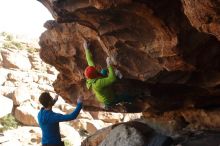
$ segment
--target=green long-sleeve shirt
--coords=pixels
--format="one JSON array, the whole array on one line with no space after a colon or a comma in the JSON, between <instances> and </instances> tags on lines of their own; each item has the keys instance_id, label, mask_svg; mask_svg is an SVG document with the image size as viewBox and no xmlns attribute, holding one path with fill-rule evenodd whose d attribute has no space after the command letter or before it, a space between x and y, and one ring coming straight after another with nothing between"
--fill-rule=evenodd
<instances>
[{"instance_id":1,"label":"green long-sleeve shirt","mask_svg":"<svg viewBox=\"0 0 220 146\"><path fill-rule=\"evenodd\" d=\"M92 88L93 92L94 92L96 97L98 101L107 105L111 104L113 101L115 97L115 95L112 89L111 90L111 86L116 80L116 76L112 66L109 66L108 68L108 72L109 72L107 77L100 78L94 79L87 79L86 84L88 89ZM91 51L90 53L89 49L86 49L86 59L89 66L95 66L94 61L93 62Z\"/></svg>"}]
</instances>

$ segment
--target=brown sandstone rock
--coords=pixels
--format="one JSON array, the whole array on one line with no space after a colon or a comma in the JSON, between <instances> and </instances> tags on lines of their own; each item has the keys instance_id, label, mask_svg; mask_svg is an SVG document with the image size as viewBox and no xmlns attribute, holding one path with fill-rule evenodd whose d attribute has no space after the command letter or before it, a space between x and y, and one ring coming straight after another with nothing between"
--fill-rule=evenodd
<instances>
[{"instance_id":1,"label":"brown sandstone rock","mask_svg":"<svg viewBox=\"0 0 220 146\"><path fill-rule=\"evenodd\" d=\"M6 115L11 113L13 108L13 101L10 99L4 96L0 95L0 108L1 106L0 114L0 118L5 117L3 116L7 116Z\"/></svg>"},{"instance_id":2,"label":"brown sandstone rock","mask_svg":"<svg viewBox=\"0 0 220 146\"><path fill-rule=\"evenodd\" d=\"M96 132L99 129L101 129L110 125L112 124L105 124L103 121L99 120L95 120L81 119L77 119L79 120L75 120L71 122L71 126L75 127L73 128L80 130L78 131L82 130L86 130L85 131L89 133L87 134L92 134Z\"/></svg>"},{"instance_id":3,"label":"brown sandstone rock","mask_svg":"<svg viewBox=\"0 0 220 146\"><path fill-rule=\"evenodd\" d=\"M94 119L98 119L108 123L113 123L113 124L121 122L124 116L122 113L118 113L104 112L91 112L91 116L92 115Z\"/></svg>"},{"instance_id":4,"label":"brown sandstone rock","mask_svg":"<svg viewBox=\"0 0 220 146\"><path fill-rule=\"evenodd\" d=\"M40 0L48 9L54 17L56 21L47 21L44 26L48 29L41 35L40 42L41 49L40 56L46 63L54 66L60 72L56 80L53 84L55 91L59 94L67 101L72 104L76 104L76 97L80 94L85 95L84 109L91 111L99 111L103 110L102 105L98 103L91 91L87 90L85 86L85 79L83 73L86 66L85 53L82 46L83 40L86 39L92 43L90 48L98 69L106 67L105 59L108 55L114 59L114 66L122 72L123 78L113 85L114 90L117 94L126 92L130 95L139 98L131 104L119 105L114 107L109 111L120 112L144 112L144 122L160 132L173 136L178 136L185 132L196 130L208 130L219 129L218 107L220 106L220 91L219 87L220 83L220 61L219 2L214 0L198 0L194 1L186 0L165 0L161 1L149 0L110 0L106 1L96 0L65 0L58 3L54 3L50 0ZM83 145L96 146L100 144L107 136L114 127L114 126L98 132L84 141Z\"/></svg>"},{"instance_id":5,"label":"brown sandstone rock","mask_svg":"<svg viewBox=\"0 0 220 146\"><path fill-rule=\"evenodd\" d=\"M7 50L2 50L1 53L3 60L3 67L8 68L16 68L27 71L27 70L31 69L31 65L27 55L26 53L21 51Z\"/></svg>"},{"instance_id":6,"label":"brown sandstone rock","mask_svg":"<svg viewBox=\"0 0 220 146\"><path fill-rule=\"evenodd\" d=\"M28 104L22 105L16 108L15 111L15 118L20 122L25 125L32 126L38 126L37 120L37 116L38 110L33 108L30 103Z\"/></svg>"},{"instance_id":7,"label":"brown sandstone rock","mask_svg":"<svg viewBox=\"0 0 220 146\"><path fill-rule=\"evenodd\" d=\"M218 17L218 2L211 0L200 1L174 0L165 0L160 2L151 0L147 1L141 0L121 0L117 1L113 0L105 1L96 0L86 1L62 1L55 3L49 0L40 0L47 7L54 17L56 21L49 21L44 24L47 29L41 36L40 41L41 50L40 53L41 58L47 63L54 66L60 72L56 80L53 84L55 91L61 95L65 100L72 104L76 104L76 97L80 94L84 94L85 98L84 109L92 111L98 111L103 110L102 106L97 101L92 93L85 88L85 80L83 73L86 66L85 53L82 46L83 40L86 39L91 42L91 49L97 68L106 67L105 59L108 55L114 59L114 66L121 71L123 75L123 79L118 81L114 86L116 93L120 93L127 92L131 95L142 99L137 100L131 105L121 106L117 106L109 110L117 112L137 112L151 110L156 110L160 112L185 108L206 108L220 105L220 101L218 97L220 93L219 88L220 74L219 70L220 66L219 51L220 44L218 30L219 26ZM209 21L210 25L203 25L206 16L212 16Z\"/></svg>"},{"instance_id":8,"label":"brown sandstone rock","mask_svg":"<svg viewBox=\"0 0 220 146\"><path fill-rule=\"evenodd\" d=\"M29 91L29 90L26 85L20 85L20 86L16 88L13 94L13 99L14 105L19 105L23 103L23 102L31 99L31 97Z\"/></svg>"},{"instance_id":9,"label":"brown sandstone rock","mask_svg":"<svg viewBox=\"0 0 220 146\"><path fill-rule=\"evenodd\" d=\"M181 113L186 121L187 122L189 123L192 128L197 129L197 128L204 129L208 130L209 129L215 130L220 129L220 119L219 115L220 111L219 109L217 110L195 110L196 109L192 110L184 111Z\"/></svg>"},{"instance_id":10,"label":"brown sandstone rock","mask_svg":"<svg viewBox=\"0 0 220 146\"><path fill-rule=\"evenodd\" d=\"M87 19L85 23L74 21L70 23L51 23L51 21L45 24L50 29L43 34L42 33L40 44L42 48L40 54L42 59L46 62L56 67L60 72L59 76L54 84L55 90L66 98L66 100L73 101L70 96L77 95L79 92L79 87L82 86L83 76L83 71L86 66L85 55L82 45L83 40L82 36L92 41L92 50L96 64L104 67L106 66L105 61L106 56L114 57L116 66L120 69L127 78L142 80L146 80L154 76L163 70L164 64L158 61L158 57L173 56L176 54L175 46L177 45L177 37L175 33L165 26L164 22L153 15L151 9L146 6L141 5L137 3L133 3L125 6L116 6L114 13L109 13L105 11L98 11L95 9L91 9L89 14L86 8L74 14L83 19ZM176 68L185 68L183 63L179 63ZM49 3L49 1L44 1L43 3ZM106 23L102 24L102 23L105 19ZM117 15L118 20L114 19ZM71 6L65 7L63 7L67 9ZM92 101L95 105L97 102ZM52 10L50 6L46 6ZM171 70L175 70L172 66ZM60 19L65 17L60 16ZM72 4L73 6L77 4Z\"/></svg>"},{"instance_id":11,"label":"brown sandstone rock","mask_svg":"<svg viewBox=\"0 0 220 146\"><path fill-rule=\"evenodd\" d=\"M200 31L203 32L208 33L215 36L219 41L220 39L220 13L219 15L220 7L220 2L217 0L210 0L196 1L186 0L182 0L183 8L184 8L184 12L192 25L194 27Z\"/></svg>"},{"instance_id":12,"label":"brown sandstone rock","mask_svg":"<svg viewBox=\"0 0 220 146\"><path fill-rule=\"evenodd\" d=\"M171 137L179 136L190 131L215 130L219 130L220 123L219 116L219 109L211 109L207 110L197 109L186 109L184 110L166 112L162 114L157 115L149 112L144 112L143 114L144 120L143 122L147 124L152 128L158 131L163 134L173 136Z\"/></svg>"}]
</instances>

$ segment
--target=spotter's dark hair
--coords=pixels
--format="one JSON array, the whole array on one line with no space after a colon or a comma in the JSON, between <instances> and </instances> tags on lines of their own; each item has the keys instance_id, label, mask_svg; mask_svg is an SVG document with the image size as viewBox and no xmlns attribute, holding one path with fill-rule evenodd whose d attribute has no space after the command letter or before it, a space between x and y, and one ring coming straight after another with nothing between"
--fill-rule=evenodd
<instances>
[{"instance_id":1,"label":"spotter's dark hair","mask_svg":"<svg viewBox=\"0 0 220 146\"><path fill-rule=\"evenodd\" d=\"M48 108L51 102L52 98L48 92L44 92L40 95L39 100L39 102L42 104L44 108Z\"/></svg>"}]
</instances>

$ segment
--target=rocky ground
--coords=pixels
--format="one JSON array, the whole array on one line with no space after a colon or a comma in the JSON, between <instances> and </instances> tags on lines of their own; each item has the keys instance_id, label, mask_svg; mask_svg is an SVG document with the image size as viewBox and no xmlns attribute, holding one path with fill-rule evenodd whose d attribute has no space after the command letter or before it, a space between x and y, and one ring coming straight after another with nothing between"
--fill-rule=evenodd
<instances>
[{"instance_id":1,"label":"rocky ground","mask_svg":"<svg viewBox=\"0 0 220 146\"><path fill-rule=\"evenodd\" d=\"M14 38L10 38L8 34L2 35L0 37L0 109L0 127L1 131L0 140L0 145L5 146L27 146L29 145L40 146L41 134L40 128L39 128L36 117L38 112L41 107L37 99L42 91L49 91L53 97L55 94L52 84L56 79L58 72L55 68L44 63L39 56L39 49L35 48L30 44L22 42L18 39ZM80 145L81 141L98 130L110 125L132 119L140 118L141 114L126 114L103 112L88 112L82 111L79 116L78 119L72 122L65 122L61 124L61 131L64 141L65 139L67 145L75 146ZM54 111L65 114L71 112L75 107L67 103L60 97L58 101L55 105ZM5 125L2 121L7 114L12 114L15 118L18 127L4 131L2 131Z\"/></svg>"}]
</instances>

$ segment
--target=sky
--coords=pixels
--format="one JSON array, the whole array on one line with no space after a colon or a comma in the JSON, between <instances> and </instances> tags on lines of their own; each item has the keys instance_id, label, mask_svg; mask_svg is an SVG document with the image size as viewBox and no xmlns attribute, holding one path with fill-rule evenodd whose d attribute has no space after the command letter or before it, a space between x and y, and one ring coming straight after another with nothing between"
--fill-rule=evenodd
<instances>
[{"instance_id":1,"label":"sky","mask_svg":"<svg viewBox=\"0 0 220 146\"><path fill-rule=\"evenodd\" d=\"M44 22L48 20L52 20L53 18L47 9L41 3L36 0L0 0L0 32L9 32L17 35L21 35L26 36L30 38L39 38L40 34L46 29L43 26Z\"/></svg>"}]
</instances>

